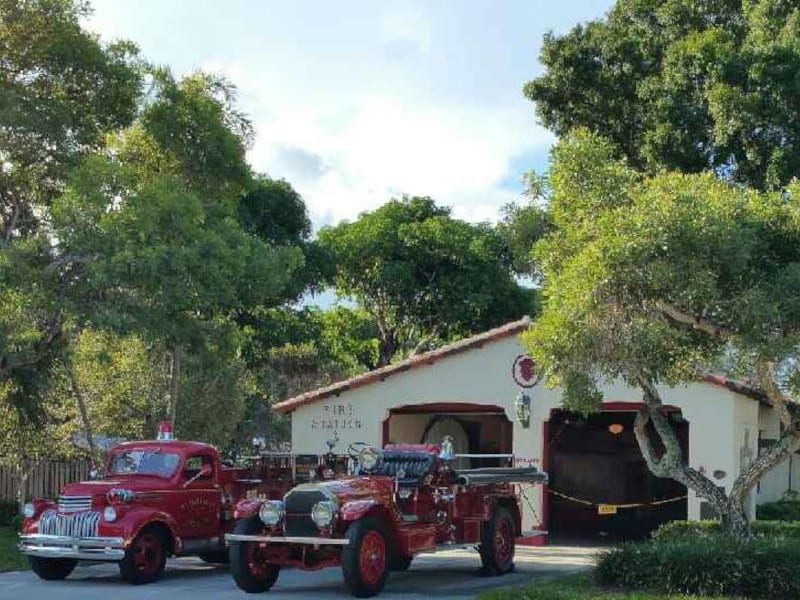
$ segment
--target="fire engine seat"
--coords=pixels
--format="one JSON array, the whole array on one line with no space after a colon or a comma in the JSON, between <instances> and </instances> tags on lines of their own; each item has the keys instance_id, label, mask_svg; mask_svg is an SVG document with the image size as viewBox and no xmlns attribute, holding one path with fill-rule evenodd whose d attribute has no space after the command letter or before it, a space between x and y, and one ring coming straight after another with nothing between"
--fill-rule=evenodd
<instances>
[{"instance_id":1,"label":"fire engine seat","mask_svg":"<svg viewBox=\"0 0 800 600\"><path fill-rule=\"evenodd\" d=\"M398 481L399 487L415 487L420 484L423 477L432 471L437 456L435 452L411 450L384 450L378 465L373 474L394 477L401 476Z\"/></svg>"}]
</instances>

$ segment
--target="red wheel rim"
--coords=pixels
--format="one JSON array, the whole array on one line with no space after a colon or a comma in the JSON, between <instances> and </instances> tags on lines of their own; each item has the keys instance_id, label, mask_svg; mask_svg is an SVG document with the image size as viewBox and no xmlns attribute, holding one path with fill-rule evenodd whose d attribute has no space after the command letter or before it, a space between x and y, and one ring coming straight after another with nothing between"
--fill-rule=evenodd
<instances>
[{"instance_id":1,"label":"red wheel rim","mask_svg":"<svg viewBox=\"0 0 800 600\"><path fill-rule=\"evenodd\" d=\"M261 546L257 543L245 543L245 558L248 570L255 577L259 579L264 579L266 576L266 562L261 551Z\"/></svg>"},{"instance_id":2,"label":"red wheel rim","mask_svg":"<svg viewBox=\"0 0 800 600\"><path fill-rule=\"evenodd\" d=\"M362 539L359 557L359 564L362 582L369 587L377 584L381 578L386 568L386 554L385 541L383 537L378 531L373 530L366 533Z\"/></svg>"},{"instance_id":3,"label":"red wheel rim","mask_svg":"<svg viewBox=\"0 0 800 600\"><path fill-rule=\"evenodd\" d=\"M495 549L495 556L498 566L504 568L511 562L514 552L514 541L510 522L506 519L500 519L496 527L494 539Z\"/></svg>"},{"instance_id":4,"label":"red wheel rim","mask_svg":"<svg viewBox=\"0 0 800 600\"><path fill-rule=\"evenodd\" d=\"M137 539L134 545L133 552L133 564L137 572L146 575L154 575L159 571L163 557L163 549L160 537L152 533L143 533Z\"/></svg>"}]
</instances>

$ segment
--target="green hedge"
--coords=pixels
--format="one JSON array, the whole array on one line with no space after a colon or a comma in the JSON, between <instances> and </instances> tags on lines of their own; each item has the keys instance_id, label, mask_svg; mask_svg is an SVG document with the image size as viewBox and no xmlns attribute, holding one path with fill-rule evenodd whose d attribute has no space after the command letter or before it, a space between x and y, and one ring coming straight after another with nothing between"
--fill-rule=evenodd
<instances>
[{"instance_id":1,"label":"green hedge","mask_svg":"<svg viewBox=\"0 0 800 600\"><path fill-rule=\"evenodd\" d=\"M775 502L767 503L757 506L756 511L756 519L766 521L800 521L800 501L794 500L781 500Z\"/></svg>"},{"instance_id":2,"label":"green hedge","mask_svg":"<svg viewBox=\"0 0 800 600\"><path fill-rule=\"evenodd\" d=\"M19 520L19 512L17 503L14 501L4 499L0 499L0 526L7 527L13 526L17 524Z\"/></svg>"},{"instance_id":3,"label":"green hedge","mask_svg":"<svg viewBox=\"0 0 800 600\"><path fill-rule=\"evenodd\" d=\"M659 540L694 539L718 535L722 532L719 521L708 521L673 521L660 526L653 534L653 538ZM755 521L750 524L750 529L755 537L780 537L800 539L800 521Z\"/></svg>"},{"instance_id":4,"label":"green hedge","mask_svg":"<svg viewBox=\"0 0 800 600\"><path fill-rule=\"evenodd\" d=\"M756 599L762 598L781 599L800 598L800 578L798 572L800 561L800 540L783 537L755 537L743 539L710 533L707 529L701 536L687 535L676 537L663 536L644 543L628 543L607 551L600 556L595 573L599 585L651 591L667 594L695 594L705 596L739 596Z\"/></svg>"}]
</instances>

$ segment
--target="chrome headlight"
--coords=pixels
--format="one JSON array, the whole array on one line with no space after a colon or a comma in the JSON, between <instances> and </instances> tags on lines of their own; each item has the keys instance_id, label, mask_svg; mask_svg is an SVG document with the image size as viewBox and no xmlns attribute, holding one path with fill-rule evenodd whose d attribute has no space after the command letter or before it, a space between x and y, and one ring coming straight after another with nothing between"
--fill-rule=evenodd
<instances>
[{"instance_id":1,"label":"chrome headlight","mask_svg":"<svg viewBox=\"0 0 800 600\"><path fill-rule=\"evenodd\" d=\"M113 506L106 506L103 511L103 517L106 522L112 522L116 521L117 517L117 512Z\"/></svg>"},{"instance_id":2,"label":"chrome headlight","mask_svg":"<svg viewBox=\"0 0 800 600\"><path fill-rule=\"evenodd\" d=\"M326 527L332 522L334 517L336 508L333 502L329 501L319 501L313 507L311 513L311 518L318 527Z\"/></svg>"},{"instance_id":3,"label":"chrome headlight","mask_svg":"<svg viewBox=\"0 0 800 600\"><path fill-rule=\"evenodd\" d=\"M23 507L22 513L24 517L29 519L34 517L36 513L36 509L32 503L26 503Z\"/></svg>"},{"instance_id":4,"label":"chrome headlight","mask_svg":"<svg viewBox=\"0 0 800 600\"><path fill-rule=\"evenodd\" d=\"M366 447L360 451L358 456L359 466L366 471L371 471L376 468L379 460L379 454L373 447Z\"/></svg>"},{"instance_id":5,"label":"chrome headlight","mask_svg":"<svg viewBox=\"0 0 800 600\"><path fill-rule=\"evenodd\" d=\"M279 523L283 518L285 510L283 502L281 501L270 500L263 503L259 510L259 517L265 525L273 526Z\"/></svg>"}]
</instances>

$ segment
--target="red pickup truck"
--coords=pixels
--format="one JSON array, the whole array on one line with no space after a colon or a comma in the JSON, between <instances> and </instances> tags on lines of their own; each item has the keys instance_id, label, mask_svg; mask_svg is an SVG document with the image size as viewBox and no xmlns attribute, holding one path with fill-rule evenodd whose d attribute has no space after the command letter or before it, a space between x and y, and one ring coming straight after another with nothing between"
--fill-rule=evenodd
<instances>
[{"instance_id":1,"label":"red pickup truck","mask_svg":"<svg viewBox=\"0 0 800 600\"><path fill-rule=\"evenodd\" d=\"M33 571L44 580L61 580L71 573L79 560L118 562L122 577L135 585L156 580L163 570L168 555L197 555L209 562L227 562L224 534L233 529L233 505L246 498L280 499L292 485L294 478L294 462L290 454L260 455L246 467L230 467L222 464L217 449L205 443L167 440L121 443L108 452L101 479L72 483L65 486L57 500L35 499L25 505L19 550L28 556Z\"/></svg>"}]
</instances>

